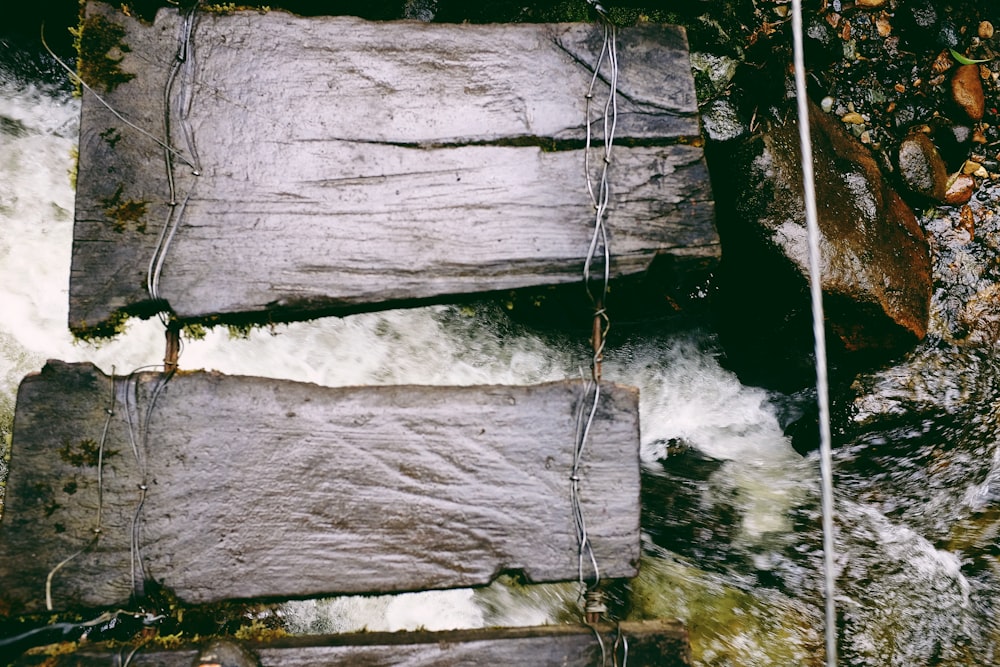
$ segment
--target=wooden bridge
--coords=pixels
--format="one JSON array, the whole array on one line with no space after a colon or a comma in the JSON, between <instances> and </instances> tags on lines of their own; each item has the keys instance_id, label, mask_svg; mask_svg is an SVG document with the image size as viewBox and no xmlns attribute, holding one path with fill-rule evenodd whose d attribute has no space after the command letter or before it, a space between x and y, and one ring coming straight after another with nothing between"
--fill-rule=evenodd
<instances>
[{"instance_id":1,"label":"wooden bridge","mask_svg":"<svg viewBox=\"0 0 1000 667\"><path fill-rule=\"evenodd\" d=\"M580 281L593 233L593 207L586 190L585 153L605 129L589 114L588 86L607 98L613 78L596 66L605 45L600 29L583 24L482 26L368 22L347 18L301 18L279 12L192 13L165 9L148 25L96 1L86 5L80 70L89 90L83 97L69 324L76 331L108 330L122 315L164 313L173 328L178 324L250 317L296 319L443 300L465 294ZM93 366L52 361L21 383L0 537L0 615L127 606L153 581L187 604L481 586L512 570L532 582L573 581L579 577L582 548L574 514L585 517L590 548L605 578L633 578L640 558L638 390L604 383L582 459L577 460L581 415L591 409L580 381L531 386L338 388L205 372L145 372L112 378ZM642 25L618 33L617 124L608 216L613 276L645 271L658 256L704 259L718 254L684 32L670 26ZM591 617L592 625L307 637L248 645L260 664L602 664L598 635L611 648L619 631L630 640L629 666L687 664L686 635L673 621L609 624ZM131 664L191 665L199 648L148 649ZM113 650L98 644L44 664L104 664Z\"/></svg>"}]
</instances>

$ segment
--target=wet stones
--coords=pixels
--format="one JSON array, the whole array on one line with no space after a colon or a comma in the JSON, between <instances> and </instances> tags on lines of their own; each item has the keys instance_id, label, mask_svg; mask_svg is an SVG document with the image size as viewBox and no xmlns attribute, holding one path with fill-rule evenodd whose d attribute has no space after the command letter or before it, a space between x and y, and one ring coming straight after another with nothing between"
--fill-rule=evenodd
<instances>
[{"instance_id":1,"label":"wet stones","mask_svg":"<svg viewBox=\"0 0 1000 667\"><path fill-rule=\"evenodd\" d=\"M944 195L944 202L950 205L958 205L967 203L971 198L976 188L976 183L974 178L970 175L960 173L955 175L950 179Z\"/></svg>"},{"instance_id":2,"label":"wet stones","mask_svg":"<svg viewBox=\"0 0 1000 667\"><path fill-rule=\"evenodd\" d=\"M937 201L944 201L948 186L948 172L944 161L931 139L923 132L915 132L904 138L900 145L898 155L898 165L901 178L911 192L921 197Z\"/></svg>"},{"instance_id":3,"label":"wet stones","mask_svg":"<svg viewBox=\"0 0 1000 667\"><path fill-rule=\"evenodd\" d=\"M843 358L872 359L911 345L926 334L931 287L928 243L910 208L887 182L868 150L844 130L838 120L813 107L811 113L822 259L822 281L831 346L839 349ZM723 342L737 367L742 353L768 359L772 376L777 363L788 373L786 388L808 377L812 344L807 284L808 258L797 123L791 120L743 143L722 165L709 153L719 215L718 225L724 251L719 281ZM947 175L939 156L930 178ZM754 380L753 363L739 370L749 382ZM934 182L928 189L944 197L945 188ZM923 156L924 140L916 139L915 150Z\"/></svg>"},{"instance_id":4,"label":"wet stones","mask_svg":"<svg viewBox=\"0 0 1000 667\"><path fill-rule=\"evenodd\" d=\"M951 76L951 92L953 101L968 118L973 121L978 121L982 119L985 111L985 101L979 66L975 64L960 65Z\"/></svg>"},{"instance_id":5,"label":"wet stones","mask_svg":"<svg viewBox=\"0 0 1000 667\"><path fill-rule=\"evenodd\" d=\"M958 170L969 155L972 144L973 130L970 126L962 124L954 124L940 117L932 120L931 129L932 138L935 146L943 159L947 168L951 172Z\"/></svg>"}]
</instances>

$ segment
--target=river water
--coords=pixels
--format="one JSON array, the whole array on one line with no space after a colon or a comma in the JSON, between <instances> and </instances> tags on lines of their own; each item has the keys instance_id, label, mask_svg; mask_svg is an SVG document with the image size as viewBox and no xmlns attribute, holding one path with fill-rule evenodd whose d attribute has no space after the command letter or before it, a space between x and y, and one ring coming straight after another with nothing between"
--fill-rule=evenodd
<instances>
[{"instance_id":1,"label":"river water","mask_svg":"<svg viewBox=\"0 0 1000 667\"><path fill-rule=\"evenodd\" d=\"M836 467L838 602L842 665L988 665L1000 663L997 602L1000 598L1000 454L997 418L1000 394L990 300L999 222L985 215L990 201L981 202L983 223L971 245L944 215L924 217L934 236L939 285L931 337L897 365L859 378L841 406ZM803 407L803 396L784 396L741 384L722 364L723 355L710 329L682 323L673 330L634 332L613 337L604 376L640 387L644 477L644 555L640 576L616 599L615 610L632 618L676 617L688 624L697 665L819 665L823 658L817 460L796 454L780 426ZM74 342L66 327L74 191L69 180L78 128L78 104L65 85L52 84L51 64L33 54L13 57L8 51L0 67L0 426L7 444L16 388L23 375L40 369L46 358L92 362L119 373L161 361L164 341L159 321L132 321L123 335L97 346ZM180 367L292 379L329 385L527 383L578 376L587 359L584 341L523 327L508 320L502 304L485 302L358 315L258 330L241 339L213 329L201 340L186 340ZM301 632L520 625L558 622L573 616L573 586L524 587L502 580L487 589L289 603L280 610L290 630Z\"/></svg>"}]
</instances>

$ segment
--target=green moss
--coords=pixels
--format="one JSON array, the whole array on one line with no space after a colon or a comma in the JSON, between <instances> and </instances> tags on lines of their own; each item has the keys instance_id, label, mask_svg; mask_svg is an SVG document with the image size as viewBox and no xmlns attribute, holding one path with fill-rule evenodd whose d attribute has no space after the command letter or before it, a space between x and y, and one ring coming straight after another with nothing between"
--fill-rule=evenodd
<instances>
[{"instance_id":1,"label":"green moss","mask_svg":"<svg viewBox=\"0 0 1000 667\"><path fill-rule=\"evenodd\" d=\"M114 312L107 320L92 327L84 321L80 327L72 328L71 332L76 342L83 342L96 345L105 340L116 336L124 332L130 314L125 309Z\"/></svg>"},{"instance_id":2,"label":"green moss","mask_svg":"<svg viewBox=\"0 0 1000 667\"><path fill-rule=\"evenodd\" d=\"M117 450L112 450L105 448L102 455L100 444L91 438L81 440L76 446L69 442L65 442L59 453L60 459L64 462L77 467L97 467L103 458L105 460L117 454Z\"/></svg>"},{"instance_id":3,"label":"green moss","mask_svg":"<svg viewBox=\"0 0 1000 667\"><path fill-rule=\"evenodd\" d=\"M185 337L191 340L202 340L207 336L207 331L204 325L197 323L191 323L183 326L182 331Z\"/></svg>"},{"instance_id":4,"label":"green moss","mask_svg":"<svg viewBox=\"0 0 1000 667\"><path fill-rule=\"evenodd\" d=\"M71 166L68 172L71 187L75 191L77 187L77 183L79 166L79 150L77 146L73 146L70 152L71 162Z\"/></svg>"},{"instance_id":5,"label":"green moss","mask_svg":"<svg viewBox=\"0 0 1000 667\"><path fill-rule=\"evenodd\" d=\"M822 638L816 628L822 627L814 609L804 608L801 602L768 590L742 590L724 582L711 574L669 558L643 558L639 576L631 582L632 619L679 618L688 629L694 663L709 665L785 665L818 666L822 664Z\"/></svg>"},{"instance_id":6,"label":"green moss","mask_svg":"<svg viewBox=\"0 0 1000 667\"><path fill-rule=\"evenodd\" d=\"M204 5L200 8L202 11L223 14L231 14L240 11L258 11L264 13L268 12L272 9L267 5L249 5L239 4L232 2L220 3Z\"/></svg>"},{"instance_id":7,"label":"green moss","mask_svg":"<svg viewBox=\"0 0 1000 667\"><path fill-rule=\"evenodd\" d=\"M100 137L107 143L110 148L114 149L116 145L121 138L121 134L119 128L110 127L100 133Z\"/></svg>"},{"instance_id":8,"label":"green moss","mask_svg":"<svg viewBox=\"0 0 1000 667\"><path fill-rule=\"evenodd\" d=\"M123 71L120 66L124 53L130 52L130 48L123 40L126 33L124 27L101 16L97 15L84 19L78 28L71 31L74 36L78 54L78 73L85 83L92 87L102 89L106 92L112 92L120 85L135 78L135 74Z\"/></svg>"},{"instance_id":9,"label":"green moss","mask_svg":"<svg viewBox=\"0 0 1000 667\"><path fill-rule=\"evenodd\" d=\"M230 340L249 340L252 332L256 327L252 324L228 324L227 328Z\"/></svg>"},{"instance_id":10,"label":"green moss","mask_svg":"<svg viewBox=\"0 0 1000 667\"><path fill-rule=\"evenodd\" d=\"M144 218L148 207L148 202L130 199L123 199L124 184L120 184L112 196L101 200L105 213L111 220L115 231L120 233L126 231L132 224L136 232L143 233L147 230Z\"/></svg>"}]
</instances>

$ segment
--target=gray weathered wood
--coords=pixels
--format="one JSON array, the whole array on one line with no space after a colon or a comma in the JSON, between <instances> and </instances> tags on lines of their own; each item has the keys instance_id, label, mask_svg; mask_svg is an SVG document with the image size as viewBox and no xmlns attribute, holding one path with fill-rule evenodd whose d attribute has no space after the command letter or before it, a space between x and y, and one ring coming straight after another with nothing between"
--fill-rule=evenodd
<instances>
[{"instance_id":1,"label":"gray weathered wood","mask_svg":"<svg viewBox=\"0 0 1000 667\"><path fill-rule=\"evenodd\" d=\"M610 662L610 654L618 629L608 625L599 626L609 659L602 663L600 648L591 627L564 625L556 626L435 632L368 633L290 638L265 644L245 643L246 648L259 657L262 667L335 667L353 665L372 667L406 666L521 665L564 667L602 667ZM677 621L622 622L620 630L628 642L628 666L633 667L683 667L691 664L687 633ZM190 667L198 655L196 646L171 651L148 648L137 653L130 664L136 667ZM74 665L81 667L108 665L120 651L97 646L84 648L75 653L48 658L47 666ZM37 665L43 661L41 656L21 660L18 665Z\"/></svg>"},{"instance_id":2,"label":"gray weathered wood","mask_svg":"<svg viewBox=\"0 0 1000 667\"><path fill-rule=\"evenodd\" d=\"M227 599L433 589L486 584L503 570L522 570L532 582L576 579L577 555L569 482L581 385L567 381L534 386L329 388L295 382L201 372L176 374L165 386L157 372L113 380L90 364L52 362L23 381L18 394L5 512L0 523L0 608L14 614L43 608L46 576L58 563L90 542L98 505L98 445L108 424L103 452L101 534L96 544L64 565L53 578L53 603L58 607L115 605L127 600L132 587L131 524L140 499L139 484L149 487L140 512L139 554L146 573L192 604ZM603 577L634 577L639 554L639 486L637 390L610 385L604 394L583 469L583 510ZM131 444L133 436L146 476L141 475ZM108 422L112 393L117 397Z\"/></svg>"},{"instance_id":3,"label":"gray weathered wood","mask_svg":"<svg viewBox=\"0 0 1000 667\"><path fill-rule=\"evenodd\" d=\"M592 211L584 180L585 95L602 41L598 27L582 24L445 25L410 22L371 23L348 17L299 18L282 12L197 15L190 56L174 77L170 95L171 143L186 155L198 152L200 177L179 161L175 169L178 226L164 261L159 294L181 319L279 310L291 318L463 294L578 281L590 241ZM611 175L610 231L614 274L643 272L657 254L716 256L719 252L706 169L698 141L697 109L683 29L668 26L644 25L620 30L619 116ZM85 93L83 101L69 320L73 329L100 327L117 311L148 312L153 306L145 287L148 267L171 206L163 150ZM123 26L124 36L110 54L133 79L101 93L123 116L157 136L164 136L164 92L178 48L179 12L164 9L151 26L124 16L111 6L90 2L87 16ZM595 98L602 101L609 87L600 79ZM596 139L604 131L593 122Z\"/></svg>"}]
</instances>

